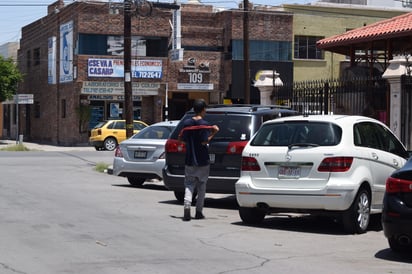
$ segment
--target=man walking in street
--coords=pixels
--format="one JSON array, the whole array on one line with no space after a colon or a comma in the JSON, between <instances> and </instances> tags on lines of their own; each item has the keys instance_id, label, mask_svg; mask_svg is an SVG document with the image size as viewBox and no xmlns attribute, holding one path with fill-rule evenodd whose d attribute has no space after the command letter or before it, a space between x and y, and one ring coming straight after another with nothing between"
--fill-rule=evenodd
<instances>
[{"instance_id":1,"label":"man walking in street","mask_svg":"<svg viewBox=\"0 0 412 274\"><path fill-rule=\"evenodd\" d=\"M204 118L207 105L203 99L196 99L193 105L193 109L195 113L194 117L189 118L184 121L184 127L179 135L179 139L184 142L186 146L185 169L185 181L184 214L183 221L191 221L191 205L194 191L197 189L197 195L195 219L201 219L205 218L203 214L203 208L206 190L206 184L208 179L210 167L208 144L209 142L219 130L217 125L210 126L208 122Z\"/></svg>"}]
</instances>

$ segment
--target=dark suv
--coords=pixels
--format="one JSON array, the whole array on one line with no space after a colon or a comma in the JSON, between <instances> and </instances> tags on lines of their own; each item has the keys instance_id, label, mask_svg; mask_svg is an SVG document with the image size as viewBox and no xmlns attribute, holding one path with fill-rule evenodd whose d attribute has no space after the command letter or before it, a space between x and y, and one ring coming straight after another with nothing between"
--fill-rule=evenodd
<instances>
[{"instance_id":1,"label":"dark suv","mask_svg":"<svg viewBox=\"0 0 412 274\"><path fill-rule=\"evenodd\" d=\"M240 176L242 150L250 139L259 128L263 122L280 117L295 115L299 114L291 109L278 106L240 105L215 105L209 106L204 119L212 125L219 125L220 131L215 136L209 144L210 162L211 162L209 179L207 183L207 193L235 194L235 184ZM169 138L166 143L165 149L166 153L166 162L163 171L163 178L165 186L170 190L174 191L177 200L183 201L184 193L185 145L178 141L178 135L183 126L182 121L195 115L192 109L186 113Z\"/></svg>"}]
</instances>

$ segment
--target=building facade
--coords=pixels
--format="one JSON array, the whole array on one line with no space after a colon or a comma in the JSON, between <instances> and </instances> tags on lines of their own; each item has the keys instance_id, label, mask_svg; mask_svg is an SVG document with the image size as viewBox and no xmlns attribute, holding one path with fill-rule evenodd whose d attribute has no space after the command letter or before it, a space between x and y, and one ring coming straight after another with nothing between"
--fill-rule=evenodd
<instances>
[{"instance_id":1,"label":"building facade","mask_svg":"<svg viewBox=\"0 0 412 274\"><path fill-rule=\"evenodd\" d=\"M124 108L124 24L123 5L109 2L77 1L67 5L61 0L49 5L47 15L23 28L18 57L20 70L25 76L18 93L34 95L34 103L21 106L19 132L28 140L64 145L87 143L89 130L100 120L123 118ZM132 17L131 37L132 53L131 67L132 71L133 116L150 124L165 119L179 119L191 106L194 99L203 98L210 103L222 103L225 98L238 103L244 99L243 78L244 67L243 56L243 13L241 9L217 11L213 6L193 3L180 5L180 37L175 36L177 15L176 10L152 6L150 13ZM291 13L264 8L252 10L249 14L250 73L252 77L261 69L276 69L282 76L282 81L293 81L293 67L291 59L293 18ZM175 57L176 51L170 51L175 38L180 38L182 58ZM259 103L259 91L252 86L250 97L252 103ZM163 110L168 106L168 118Z\"/></svg>"},{"instance_id":2,"label":"building facade","mask_svg":"<svg viewBox=\"0 0 412 274\"><path fill-rule=\"evenodd\" d=\"M316 42L324 38L336 35L386 19L410 12L410 8L400 8L366 5L327 3L314 3L310 5L282 5L283 10L293 13L293 50L294 80L298 82L316 79L334 79L341 78L345 68L349 67L350 63L349 57L344 55L326 51L316 48ZM365 62L363 58L358 58L358 62ZM383 74L383 68L380 68Z\"/></svg>"}]
</instances>

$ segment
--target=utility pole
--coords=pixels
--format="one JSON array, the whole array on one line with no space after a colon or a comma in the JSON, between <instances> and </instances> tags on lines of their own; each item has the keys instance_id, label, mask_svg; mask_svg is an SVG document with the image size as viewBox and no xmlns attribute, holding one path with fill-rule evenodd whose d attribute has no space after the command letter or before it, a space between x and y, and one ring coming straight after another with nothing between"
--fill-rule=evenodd
<instances>
[{"instance_id":1,"label":"utility pole","mask_svg":"<svg viewBox=\"0 0 412 274\"><path fill-rule=\"evenodd\" d=\"M133 112L133 106L132 83L131 60L131 6L132 4L130 0L125 0L124 3L124 101L123 114L125 115L126 125L126 137L129 138L133 135L133 119L134 121Z\"/></svg>"},{"instance_id":2,"label":"utility pole","mask_svg":"<svg viewBox=\"0 0 412 274\"><path fill-rule=\"evenodd\" d=\"M248 0L244 0L243 4L244 6L243 23L243 44L244 66L244 103L246 104L250 104L250 70L249 49L249 2Z\"/></svg>"},{"instance_id":3,"label":"utility pole","mask_svg":"<svg viewBox=\"0 0 412 274\"><path fill-rule=\"evenodd\" d=\"M173 4L157 2L153 3L145 0L124 0L124 103L123 114L125 115L126 125L126 137L129 138L133 135L134 124L133 123L134 118L133 115L133 106L132 75L131 64L132 60L131 51L131 40L132 35L131 26L131 18L132 14L138 16L150 16L152 12L152 7L163 9L180 9L180 5L176 4ZM166 96L167 94L167 83L166 85ZM133 8L133 13L132 10L132 5L134 5ZM168 98L166 97L166 103Z\"/></svg>"}]
</instances>

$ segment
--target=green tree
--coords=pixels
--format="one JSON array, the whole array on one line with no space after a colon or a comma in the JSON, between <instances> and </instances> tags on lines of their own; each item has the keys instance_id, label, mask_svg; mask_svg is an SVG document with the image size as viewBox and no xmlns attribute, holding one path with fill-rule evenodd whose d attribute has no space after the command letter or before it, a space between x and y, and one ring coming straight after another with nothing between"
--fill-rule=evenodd
<instances>
[{"instance_id":1,"label":"green tree","mask_svg":"<svg viewBox=\"0 0 412 274\"><path fill-rule=\"evenodd\" d=\"M16 93L18 84L22 81L23 77L13 60L10 58L6 59L0 55L0 103L8 99L12 99L12 96Z\"/></svg>"}]
</instances>

